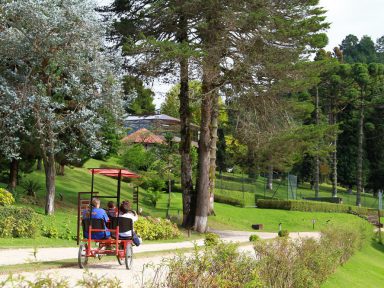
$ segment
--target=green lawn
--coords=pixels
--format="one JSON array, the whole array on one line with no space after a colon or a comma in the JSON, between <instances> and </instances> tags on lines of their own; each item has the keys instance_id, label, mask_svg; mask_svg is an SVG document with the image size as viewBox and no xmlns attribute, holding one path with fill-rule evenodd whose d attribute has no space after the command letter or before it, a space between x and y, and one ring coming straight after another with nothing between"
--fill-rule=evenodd
<instances>
[{"instance_id":1,"label":"green lawn","mask_svg":"<svg viewBox=\"0 0 384 288\"><path fill-rule=\"evenodd\" d=\"M322 287L323 288L343 288L347 287L362 288L373 288L384 287L384 246L373 241L363 247L363 249L355 254L351 258L345 265L338 268L335 274L330 277Z\"/></svg>"},{"instance_id":2,"label":"green lawn","mask_svg":"<svg viewBox=\"0 0 384 288\"><path fill-rule=\"evenodd\" d=\"M315 219L315 231L319 231L328 225L332 224L355 225L364 221L354 215L339 213L303 212L297 211L276 210L272 209L248 208L239 208L223 204L215 203L215 210L216 216L209 216L209 226L218 229L227 229L252 230L251 225L254 224L264 224L264 231L269 232L277 232L279 223L282 223L282 228L294 232L313 231L313 227L312 220Z\"/></svg>"}]
</instances>

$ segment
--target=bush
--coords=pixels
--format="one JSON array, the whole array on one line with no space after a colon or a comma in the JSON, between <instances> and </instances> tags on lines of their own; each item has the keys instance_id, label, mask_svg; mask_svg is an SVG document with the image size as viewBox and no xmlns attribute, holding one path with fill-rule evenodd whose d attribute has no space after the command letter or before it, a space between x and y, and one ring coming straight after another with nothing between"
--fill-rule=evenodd
<instances>
[{"instance_id":1,"label":"bush","mask_svg":"<svg viewBox=\"0 0 384 288\"><path fill-rule=\"evenodd\" d=\"M319 241L311 238L306 238L295 241L290 241L286 238L278 238L271 241L259 241L254 244L255 251L259 258L257 265L259 276L264 282L264 287L290 287L305 288L320 287L323 282L334 272L339 265L344 263L360 246L370 233L369 225L363 225L359 230L354 227L344 227L330 226L323 232Z\"/></svg>"},{"instance_id":2,"label":"bush","mask_svg":"<svg viewBox=\"0 0 384 288\"><path fill-rule=\"evenodd\" d=\"M26 180L26 181L22 183L22 187L24 188L24 192L29 196L36 197L36 193L40 191L41 189L41 185L37 182L33 180Z\"/></svg>"},{"instance_id":3,"label":"bush","mask_svg":"<svg viewBox=\"0 0 384 288\"><path fill-rule=\"evenodd\" d=\"M49 238L58 239L59 237L59 233L58 229L54 226L43 226L42 229L42 235L45 237Z\"/></svg>"},{"instance_id":4,"label":"bush","mask_svg":"<svg viewBox=\"0 0 384 288\"><path fill-rule=\"evenodd\" d=\"M0 188L0 206L6 206L11 205L15 203L15 200L13 196L10 192L3 188Z\"/></svg>"},{"instance_id":5,"label":"bush","mask_svg":"<svg viewBox=\"0 0 384 288\"><path fill-rule=\"evenodd\" d=\"M250 235L249 240L250 242L254 242L259 240L260 238L258 235L254 234L252 235Z\"/></svg>"},{"instance_id":6,"label":"bush","mask_svg":"<svg viewBox=\"0 0 384 288\"><path fill-rule=\"evenodd\" d=\"M28 238L32 238L36 237L39 231L39 215L35 213L32 209L23 207L0 207L0 237Z\"/></svg>"},{"instance_id":7,"label":"bush","mask_svg":"<svg viewBox=\"0 0 384 288\"><path fill-rule=\"evenodd\" d=\"M282 230L278 231L278 236L281 237L288 237L289 235L289 231L287 230Z\"/></svg>"},{"instance_id":8,"label":"bush","mask_svg":"<svg viewBox=\"0 0 384 288\"><path fill-rule=\"evenodd\" d=\"M138 235L140 235L143 240L150 240L169 239L179 238L181 234L177 227L177 225L173 223L166 219L157 218L149 217L140 217L138 221L136 221L134 225L135 231Z\"/></svg>"},{"instance_id":9,"label":"bush","mask_svg":"<svg viewBox=\"0 0 384 288\"><path fill-rule=\"evenodd\" d=\"M219 244L220 239L219 235L218 235L214 233L206 233L205 236L204 244L207 246L215 246Z\"/></svg>"},{"instance_id":10,"label":"bush","mask_svg":"<svg viewBox=\"0 0 384 288\"><path fill-rule=\"evenodd\" d=\"M201 249L196 247L192 255L188 256L181 254L171 259L165 259L159 269L163 269L167 272L167 277L155 277L150 283L146 283L145 287L171 287L175 288L190 287L198 287L202 288L221 287L231 288L240 287L262 287L255 267L255 259L245 254L237 252L238 245L232 243L228 244L220 243L215 246L206 246Z\"/></svg>"},{"instance_id":11,"label":"bush","mask_svg":"<svg viewBox=\"0 0 384 288\"><path fill-rule=\"evenodd\" d=\"M157 190L150 189L148 190L149 194L146 196L146 200L151 203L152 206L155 207L156 207L157 202L161 199L162 196L161 191Z\"/></svg>"},{"instance_id":12,"label":"bush","mask_svg":"<svg viewBox=\"0 0 384 288\"><path fill-rule=\"evenodd\" d=\"M307 197L302 199L312 201L326 202L338 204L342 204L342 198L338 197L317 197L319 198L311 197Z\"/></svg>"}]
</instances>

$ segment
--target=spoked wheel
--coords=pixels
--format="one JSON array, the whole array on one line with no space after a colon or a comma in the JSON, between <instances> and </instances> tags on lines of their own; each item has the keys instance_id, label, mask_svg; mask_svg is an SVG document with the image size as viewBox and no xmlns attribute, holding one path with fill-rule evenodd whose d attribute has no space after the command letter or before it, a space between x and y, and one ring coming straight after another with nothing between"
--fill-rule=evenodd
<instances>
[{"instance_id":1,"label":"spoked wheel","mask_svg":"<svg viewBox=\"0 0 384 288\"><path fill-rule=\"evenodd\" d=\"M119 251L119 255L116 256L119 264L122 265L124 264L124 258L123 253L120 253ZM119 250L124 249L124 248L123 244L119 244Z\"/></svg>"},{"instance_id":2,"label":"spoked wheel","mask_svg":"<svg viewBox=\"0 0 384 288\"><path fill-rule=\"evenodd\" d=\"M80 268L84 268L88 263L87 250L87 244L83 243L79 245L78 260L78 264Z\"/></svg>"},{"instance_id":3,"label":"spoked wheel","mask_svg":"<svg viewBox=\"0 0 384 288\"><path fill-rule=\"evenodd\" d=\"M125 253L125 259L126 269L130 270L132 266L133 258L133 251L132 246L131 244L127 244L126 250Z\"/></svg>"}]
</instances>

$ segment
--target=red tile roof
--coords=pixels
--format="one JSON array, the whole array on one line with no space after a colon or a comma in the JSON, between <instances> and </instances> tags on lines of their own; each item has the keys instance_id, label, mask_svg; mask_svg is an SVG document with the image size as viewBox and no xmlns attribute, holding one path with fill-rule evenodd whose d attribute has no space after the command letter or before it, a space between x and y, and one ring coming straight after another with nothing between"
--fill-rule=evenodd
<instances>
[{"instance_id":1,"label":"red tile roof","mask_svg":"<svg viewBox=\"0 0 384 288\"><path fill-rule=\"evenodd\" d=\"M164 141L161 137L156 135L148 130L144 128L142 128L131 134L123 138L122 141L126 143L137 143L156 144L162 144L165 142Z\"/></svg>"}]
</instances>

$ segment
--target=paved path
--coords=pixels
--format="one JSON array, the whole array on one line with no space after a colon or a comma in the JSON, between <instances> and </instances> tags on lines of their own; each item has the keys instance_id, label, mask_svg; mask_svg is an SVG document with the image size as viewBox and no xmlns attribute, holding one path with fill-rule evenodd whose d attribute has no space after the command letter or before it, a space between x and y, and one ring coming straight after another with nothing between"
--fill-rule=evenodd
<instances>
[{"instance_id":1,"label":"paved path","mask_svg":"<svg viewBox=\"0 0 384 288\"><path fill-rule=\"evenodd\" d=\"M124 265L120 266L112 256L110 262L100 262L96 259L91 259L86 269L80 269L76 266L67 268L52 269L35 272L24 272L13 276L17 278L20 276L29 281L35 282L37 278L49 276L54 279L64 279L68 281L69 287L76 287L78 282L87 277L92 277L93 280L97 279L114 278L118 279L121 283L123 287L143 287L143 283L151 282L154 279L164 279L167 273L165 266L160 264L165 260L174 256L177 249L193 247L194 243L190 241L176 243L144 244L139 247L134 247L135 250L134 255L144 252L168 250L173 250L164 256L157 255L138 258L134 258L133 265L131 270L126 270ZM224 241L228 241L244 243L249 243L238 248L240 252L255 256L252 244L248 242L250 234L256 234L263 239L270 239L276 237L277 233L235 231L210 231L219 234ZM0 265L6 265L22 263L27 263L34 260L33 249L4 249L0 251ZM41 248L37 250L36 257L37 261L49 261L63 259L73 259L77 257L77 248ZM320 233L316 232L302 232L300 233L291 233L290 237L295 239L299 238L308 237L320 238ZM10 282L2 287L9 288L19 287L20 283L14 284ZM0 276L0 287L3 280L7 279L8 275L4 274ZM203 240L194 241L199 245L203 245ZM156 287L156 285L150 287Z\"/></svg>"},{"instance_id":2,"label":"paved path","mask_svg":"<svg viewBox=\"0 0 384 288\"><path fill-rule=\"evenodd\" d=\"M70 247L68 248L37 248L36 250L32 249L0 249L0 265L11 265L35 262L51 261L77 258L78 247ZM203 240L198 240L196 241L188 241L172 243L144 244L145 242L139 247L134 247L134 253L137 254L145 252L151 252L189 248L193 247L195 242L199 246L203 245ZM219 234L224 241L228 241L244 243L249 241L249 236L256 233L262 239L271 239L277 237L277 233L261 232L233 231L223 231L211 230L211 232ZM290 238L311 237L318 238L320 234L317 232L301 232L299 233L290 233Z\"/></svg>"}]
</instances>

